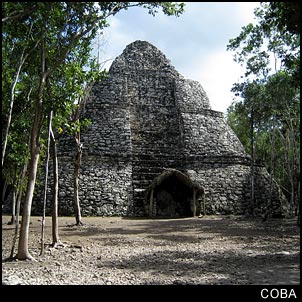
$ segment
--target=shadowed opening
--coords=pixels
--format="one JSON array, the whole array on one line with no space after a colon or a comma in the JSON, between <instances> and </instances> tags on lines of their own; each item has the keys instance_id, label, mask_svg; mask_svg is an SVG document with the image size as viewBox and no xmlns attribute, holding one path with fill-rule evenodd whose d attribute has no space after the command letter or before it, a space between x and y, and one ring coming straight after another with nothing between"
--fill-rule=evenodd
<instances>
[{"instance_id":1,"label":"shadowed opening","mask_svg":"<svg viewBox=\"0 0 302 302\"><path fill-rule=\"evenodd\" d=\"M160 175L156 177L146 191L146 210L149 216L164 217L170 218L177 217L191 217L196 215L198 206L197 203L197 197L203 194L203 189L200 188L193 183L188 176L177 170L170 169L165 171Z\"/></svg>"}]
</instances>

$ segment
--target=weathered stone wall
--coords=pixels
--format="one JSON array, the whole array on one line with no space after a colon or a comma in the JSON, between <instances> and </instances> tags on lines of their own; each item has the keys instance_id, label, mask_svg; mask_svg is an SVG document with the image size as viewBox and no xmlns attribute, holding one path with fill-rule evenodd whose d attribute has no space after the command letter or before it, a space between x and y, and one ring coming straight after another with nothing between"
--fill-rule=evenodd
<instances>
[{"instance_id":1,"label":"weathered stone wall","mask_svg":"<svg viewBox=\"0 0 302 302\"><path fill-rule=\"evenodd\" d=\"M211 110L209 99L199 82L185 79L178 73L163 54L151 44L141 41L136 41L126 47L123 53L115 59L110 69L108 77L103 82L95 84L85 108L84 116L91 119L92 123L86 132L81 134L84 148L79 180L79 195L83 215L100 215L105 216L116 215L143 216L148 214L146 210L148 202L145 194L155 178L160 175L168 168L175 169L184 173L205 192L206 210L208 214L241 214L248 213L261 214L270 198L270 180L263 166L256 166L255 189L255 204L251 204L250 186L250 158L234 133L225 121L222 113ZM60 176L59 192L60 214L65 215L72 215L72 183L74 147L71 138L60 137L58 149ZM279 190L274 190L272 208L278 212L281 208L281 201L278 194ZM34 211L38 211L41 194L38 189L33 206Z\"/></svg>"},{"instance_id":2,"label":"weathered stone wall","mask_svg":"<svg viewBox=\"0 0 302 302\"><path fill-rule=\"evenodd\" d=\"M173 78L169 72L148 71L146 72L133 72L127 78L127 86L129 95L131 120L130 122L131 128L132 154L145 154L176 153L179 149L179 125L177 117L178 112L175 103L175 98L173 92L174 86L174 82Z\"/></svg>"},{"instance_id":3,"label":"weathered stone wall","mask_svg":"<svg viewBox=\"0 0 302 302\"><path fill-rule=\"evenodd\" d=\"M125 216L129 214L129 204L132 200L132 168L131 161L123 159L118 160L108 157L84 157L81 166L79 180L79 199L83 216ZM59 162L59 203L60 201L59 212L60 215L73 215L73 159L70 157L60 157ZM33 202L34 213L42 214L42 208L41 195L40 198L35 198ZM50 170L50 180L48 192L47 214L51 214L51 207L50 203L51 197L52 173Z\"/></svg>"},{"instance_id":4,"label":"weathered stone wall","mask_svg":"<svg viewBox=\"0 0 302 302\"><path fill-rule=\"evenodd\" d=\"M195 113L189 113L185 112L181 114L183 124L184 138L184 153L189 155L194 154L211 156L224 155L230 155L247 156L241 143L227 124L222 116L218 112L207 110L208 111L203 110Z\"/></svg>"},{"instance_id":5,"label":"weathered stone wall","mask_svg":"<svg viewBox=\"0 0 302 302\"><path fill-rule=\"evenodd\" d=\"M260 215L264 213L271 197L270 184L270 177L265 167L259 165L254 167L255 171L255 193L254 202L251 201L251 167L246 162L238 160L232 163L227 159L222 158L214 160L213 158L210 160L206 160L202 166L198 161L187 165L187 172L193 180L196 180L205 190L206 212L209 214L241 214ZM280 192L275 184L273 184L271 209L273 213L286 212L287 202L283 195L279 196Z\"/></svg>"},{"instance_id":6,"label":"weathered stone wall","mask_svg":"<svg viewBox=\"0 0 302 302\"><path fill-rule=\"evenodd\" d=\"M125 85L125 79L110 76L102 82L93 86L91 94L84 111L83 117L86 117L90 119L92 123L87 130L81 134L81 140L84 146L84 155L95 155L99 156L104 155L119 155L117 156L131 155L131 141L130 118L129 105L124 93ZM69 156L75 150L75 146L71 138L64 136L59 139L58 152L59 156Z\"/></svg>"}]
</instances>

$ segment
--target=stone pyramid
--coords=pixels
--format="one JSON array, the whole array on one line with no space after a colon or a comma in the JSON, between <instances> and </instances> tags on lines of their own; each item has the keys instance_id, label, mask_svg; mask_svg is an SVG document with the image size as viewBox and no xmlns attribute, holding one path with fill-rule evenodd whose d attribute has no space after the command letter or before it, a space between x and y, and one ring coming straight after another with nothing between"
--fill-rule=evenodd
<instances>
[{"instance_id":1,"label":"stone pyramid","mask_svg":"<svg viewBox=\"0 0 302 302\"><path fill-rule=\"evenodd\" d=\"M223 113L212 110L207 95L199 82L187 79L178 73L163 53L147 41L135 41L127 46L123 52L113 62L107 78L101 82L94 84L90 98L86 105L84 116L90 119L92 123L88 130L82 134L84 150L79 183L80 187L79 194L83 215L119 216L186 217L201 214L261 214L269 206L271 213L279 213L284 210L286 202L278 188L274 186L272 198L270 198L270 178L264 166L260 164L254 164L255 199L251 199L251 160L239 140L224 119ZM72 177L73 167L72 148L68 140L61 139L59 146L60 188L60 214L65 215L72 215Z\"/></svg>"}]
</instances>

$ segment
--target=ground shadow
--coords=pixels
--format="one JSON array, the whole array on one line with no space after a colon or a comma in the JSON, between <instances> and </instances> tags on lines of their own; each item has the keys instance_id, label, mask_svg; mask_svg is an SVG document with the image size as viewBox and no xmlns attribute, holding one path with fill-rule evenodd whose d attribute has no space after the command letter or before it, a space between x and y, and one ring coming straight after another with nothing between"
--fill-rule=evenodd
<instances>
[{"instance_id":1,"label":"ground shadow","mask_svg":"<svg viewBox=\"0 0 302 302\"><path fill-rule=\"evenodd\" d=\"M300 280L299 275L299 269L298 264L294 271L291 263L299 263L298 254L288 256L282 255L278 255L278 265L272 255L263 255L252 257L240 254L235 254L229 251L221 253L210 254L196 252L182 251L160 251L137 256L132 256L116 261L99 261L98 268L107 267L106 268L128 270L134 272L147 272L155 277L152 282L156 285L156 276L160 274L165 275L167 279L177 277L178 283L183 284L189 283L190 284L210 284L212 283L219 284L299 284ZM208 276L203 281L203 276Z\"/></svg>"}]
</instances>

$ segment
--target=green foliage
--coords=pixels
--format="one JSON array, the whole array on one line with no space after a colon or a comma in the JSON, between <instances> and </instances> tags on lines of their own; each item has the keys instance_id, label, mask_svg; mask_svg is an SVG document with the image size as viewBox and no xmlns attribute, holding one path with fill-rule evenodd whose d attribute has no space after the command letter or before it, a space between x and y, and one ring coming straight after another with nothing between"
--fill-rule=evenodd
<instances>
[{"instance_id":1,"label":"green foliage","mask_svg":"<svg viewBox=\"0 0 302 302\"><path fill-rule=\"evenodd\" d=\"M251 147L249 137L249 131L248 133L249 125L248 113L243 103L239 102L237 103L233 103L227 110L227 119L228 123L234 131L241 142L245 147L246 151L251 154Z\"/></svg>"},{"instance_id":2,"label":"green foliage","mask_svg":"<svg viewBox=\"0 0 302 302\"><path fill-rule=\"evenodd\" d=\"M281 68L292 74L296 85L300 84L300 32L296 30L299 26L298 10L295 10L301 5L296 3L290 4L271 2L273 3L261 3L261 7L256 8L254 13L258 20L259 24L249 24L243 27L241 32L238 37L230 39L227 46L227 50L235 51L234 60L243 65L245 62L246 70L245 78L251 75L260 76L264 78L271 72L269 63L272 57L276 60L281 60ZM276 66L274 72L278 71ZM282 18L286 15L287 19ZM291 11L292 15L287 12Z\"/></svg>"},{"instance_id":3,"label":"green foliage","mask_svg":"<svg viewBox=\"0 0 302 302\"><path fill-rule=\"evenodd\" d=\"M64 125L67 130L68 134L72 136L73 136L78 133L85 131L89 126L92 123L90 119L85 118L81 120L78 119L74 121L68 122L70 123L66 122Z\"/></svg>"},{"instance_id":4,"label":"green foliage","mask_svg":"<svg viewBox=\"0 0 302 302\"><path fill-rule=\"evenodd\" d=\"M263 23L266 23L270 27L276 27L279 32L287 32L291 34L300 34L300 25L299 27L300 19L300 2L272 2L268 5L266 5L267 10L265 15L262 15L263 19Z\"/></svg>"},{"instance_id":5,"label":"green foliage","mask_svg":"<svg viewBox=\"0 0 302 302\"><path fill-rule=\"evenodd\" d=\"M251 153L251 131L253 132L254 148L254 159L264 162L270 173L273 173L275 178L281 186L289 199L294 198L298 200L300 176L300 99L299 89L293 85L292 76L283 71L269 76L266 81L254 81L250 83L235 84L233 90L244 100L233 103L228 109L228 122L248 152Z\"/></svg>"},{"instance_id":6,"label":"green foliage","mask_svg":"<svg viewBox=\"0 0 302 302\"><path fill-rule=\"evenodd\" d=\"M175 15L173 16L179 17L184 11L185 3L164 2L153 2L155 3L150 2L148 3L141 3L138 5L148 9L148 13L154 16L155 16L156 13L158 13L158 9L161 8L164 14L165 14L169 16Z\"/></svg>"},{"instance_id":7,"label":"green foliage","mask_svg":"<svg viewBox=\"0 0 302 302\"><path fill-rule=\"evenodd\" d=\"M91 56L91 44L97 33L109 26L108 17L134 6L142 7L154 16L161 9L165 15L178 16L184 12L184 3L162 2L147 3L143 2L2 2L2 125L2 129L6 128L11 97L12 93L14 99L12 115L12 122L9 131L7 150L3 166L4 176L8 178L9 172L13 169L20 169L29 156L28 145L34 115L39 116L38 141L43 145L47 136L47 118L51 110L54 114L53 125L60 133L64 127L71 133L77 133L86 129L90 122L71 116L79 110L75 107L81 103L87 94L86 90L90 83L100 80L106 75L106 71L99 72L99 67ZM41 75L45 63L45 82L42 82L43 91L39 91ZM37 108L35 101L39 97L41 102L41 108ZM15 87L13 82L17 79Z\"/></svg>"},{"instance_id":8,"label":"green foliage","mask_svg":"<svg viewBox=\"0 0 302 302\"><path fill-rule=\"evenodd\" d=\"M264 161L268 169L279 183L291 202L292 207L296 210L300 195L300 88L300 46L299 17L300 3L269 2L271 3L261 3L261 7L257 8L254 13L258 19L259 24L249 24L243 28L238 37L229 40L227 49L235 52L234 57L235 61L246 67L246 71L242 83L234 83L232 90L238 99L228 109L228 121L249 153L252 149L252 142L254 146L254 158L259 160ZM270 62L272 57L275 61L275 68L271 71ZM277 68L277 60L282 64Z\"/></svg>"}]
</instances>

